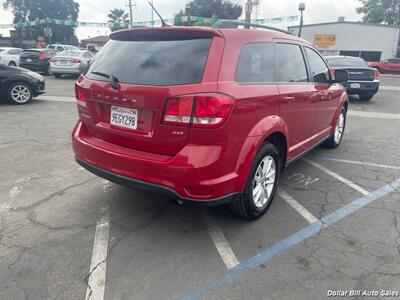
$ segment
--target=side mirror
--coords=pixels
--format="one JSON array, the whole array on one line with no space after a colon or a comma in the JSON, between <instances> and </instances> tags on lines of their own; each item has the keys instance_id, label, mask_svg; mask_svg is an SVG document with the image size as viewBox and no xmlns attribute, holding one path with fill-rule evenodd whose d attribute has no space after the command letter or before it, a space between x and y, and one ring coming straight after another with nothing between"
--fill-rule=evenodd
<instances>
[{"instance_id":1,"label":"side mirror","mask_svg":"<svg viewBox=\"0 0 400 300\"><path fill-rule=\"evenodd\" d=\"M348 72L345 70L336 70L335 75L335 80L333 81L340 83L347 82L349 78L348 77Z\"/></svg>"}]
</instances>

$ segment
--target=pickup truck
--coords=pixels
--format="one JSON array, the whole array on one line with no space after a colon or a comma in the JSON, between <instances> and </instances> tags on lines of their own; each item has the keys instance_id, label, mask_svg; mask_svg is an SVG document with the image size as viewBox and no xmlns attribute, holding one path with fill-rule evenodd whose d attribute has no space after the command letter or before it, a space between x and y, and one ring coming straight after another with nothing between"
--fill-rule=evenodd
<instances>
[{"instance_id":1,"label":"pickup truck","mask_svg":"<svg viewBox=\"0 0 400 300\"><path fill-rule=\"evenodd\" d=\"M400 73L400 58L392 58L382 62L370 62L368 63L371 67L376 69L381 73Z\"/></svg>"}]
</instances>

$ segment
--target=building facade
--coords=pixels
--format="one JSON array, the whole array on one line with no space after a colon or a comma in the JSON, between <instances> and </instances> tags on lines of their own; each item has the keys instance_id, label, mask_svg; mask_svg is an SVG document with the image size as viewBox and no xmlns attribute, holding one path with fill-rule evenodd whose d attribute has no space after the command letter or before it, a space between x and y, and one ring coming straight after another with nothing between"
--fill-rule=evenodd
<instances>
[{"instance_id":1,"label":"building facade","mask_svg":"<svg viewBox=\"0 0 400 300\"><path fill-rule=\"evenodd\" d=\"M357 22L350 22L341 21L337 22L303 25L301 37L311 42L323 55L344 55L361 57L367 61L382 61L391 58L400 57L400 29L395 27ZM297 35L299 30L299 26L291 26L287 29Z\"/></svg>"}]
</instances>

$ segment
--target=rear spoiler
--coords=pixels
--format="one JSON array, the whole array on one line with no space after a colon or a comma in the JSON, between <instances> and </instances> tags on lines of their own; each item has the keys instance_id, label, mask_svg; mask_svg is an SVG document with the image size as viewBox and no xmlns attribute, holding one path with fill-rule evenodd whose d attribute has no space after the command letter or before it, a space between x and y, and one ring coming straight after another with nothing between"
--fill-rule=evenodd
<instances>
[{"instance_id":1,"label":"rear spoiler","mask_svg":"<svg viewBox=\"0 0 400 300\"><path fill-rule=\"evenodd\" d=\"M189 38L210 38L215 36L224 37L220 30L214 28L206 27L195 27L173 26L166 27L140 27L121 30L114 32L109 35L112 40L124 40L128 41L137 40L154 40L174 38L180 38L184 39Z\"/></svg>"}]
</instances>

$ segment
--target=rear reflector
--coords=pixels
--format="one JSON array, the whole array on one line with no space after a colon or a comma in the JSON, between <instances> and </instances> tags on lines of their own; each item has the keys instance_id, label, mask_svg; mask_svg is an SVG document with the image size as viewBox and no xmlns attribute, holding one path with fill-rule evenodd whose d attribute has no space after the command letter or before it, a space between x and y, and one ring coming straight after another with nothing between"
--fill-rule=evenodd
<instances>
[{"instance_id":1,"label":"rear reflector","mask_svg":"<svg viewBox=\"0 0 400 300\"><path fill-rule=\"evenodd\" d=\"M379 80L381 77L381 75L379 71L377 70L375 70L374 74L374 78L375 80Z\"/></svg>"},{"instance_id":2,"label":"rear reflector","mask_svg":"<svg viewBox=\"0 0 400 300\"><path fill-rule=\"evenodd\" d=\"M210 128L214 128L223 124L229 115L233 105L233 99L225 94L203 94L182 96L171 98L167 100L163 119L163 123L172 125L187 126L192 125L193 127Z\"/></svg>"},{"instance_id":3,"label":"rear reflector","mask_svg":"<svg viewBox=\"0 0 400 300\"><path fill-rule=\"evenodd\" d=\"M40 53L39 58L39 60L45 60L47 57L45 53Z\"/></svg>"},{"instance_id":4,"label":"rear reflector","mask_svg":"<svg viewBox=\"0 0 400 300\"><path fill-rule=\"evenodd\" d=\"M75 85L75 92L76 98L78 105L86 108L87 106L86 100L90 99L89 98L90 92L89 90L82 87L77 83Z\"/></svg>"},{"instance_id":5,"label":"rear reflector","mask_svg":"<svg viewBox=\"0 0 400 300\"><path fill-rule=\"evenodd\" d=\"M81 61L82 60L78 59L75 58L70 61L73 63L80 63Z\"/></svg>"}]
</instances>

